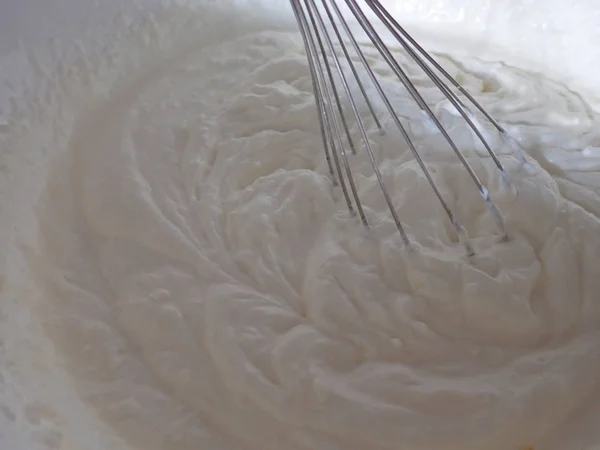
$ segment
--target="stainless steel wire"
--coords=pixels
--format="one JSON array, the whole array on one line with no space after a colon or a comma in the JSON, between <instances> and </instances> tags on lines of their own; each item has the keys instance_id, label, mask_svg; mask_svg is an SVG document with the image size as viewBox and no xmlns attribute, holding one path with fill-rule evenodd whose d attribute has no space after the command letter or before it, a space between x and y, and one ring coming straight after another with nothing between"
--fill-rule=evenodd
<instances>
[{"instance_id":1,"label":"stainless steel wire","mask_svg":"<svg viewBox=\"0 0 600 450\"><path fill-rule=\"evenodd\" d=\"M495 128L502 140L523 164L528 163L519 145L495 119L401 26L379 0L290 0L305 47L314 91L326 160L333 183L340 186L351 215L358 214L363 224L368 227L368 222L357 188L350 164L347 149L353 154L357 154L357 146L351 134L348 113L344 107L342 94L347 101L379 185L396 226L405 245L411 249L411 243L393 202L378 165L365 123L359 112L357 95L362 97L376 126L383 135L384 130L356 66L361 66L409 148L463 244L469 257L475 254L464 227L448 204L373 69L340 6L346 6L371 43L422 111L448 144L460 162L491 213L502 241L508 240L508 235L502 214L465 156L418 90L378 32L374 19L381 23L453 106L486 150L506 185L510 184L506 170L485 135L484 129L475 112L466 105L469 104ZM359 87L357 91L351 88L353 82Z\"/></svg>"}]
</instances>

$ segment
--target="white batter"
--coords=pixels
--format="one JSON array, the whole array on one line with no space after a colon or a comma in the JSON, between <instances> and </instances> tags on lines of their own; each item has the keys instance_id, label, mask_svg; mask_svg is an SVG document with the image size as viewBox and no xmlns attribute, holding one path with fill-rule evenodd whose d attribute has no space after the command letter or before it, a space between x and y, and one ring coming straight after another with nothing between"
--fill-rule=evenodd
<instances>
[{"instance_id":1,"label":"white batter","mask_svg":"<svg viewBox=\"0 0 600 450\"><path fill-rule=\"evenodd\" d=\"M2 280L2 376L8 389L0 395L0 417L10 428L11 448L189 450L516 450L524 447L591 450L600 440L591 411L581 409L598 390L600 374L600 145L598 117L578 94L541 76L500 63L442 56L440 60L537 159L529 173L519 166L504 143L493 141L510 173L518 195L502 190L499 177L461 120L444 110L447 102L402 54L398 54L467 154L505 216L512 241L497 244L493 221L472 182L441 137L430 128L381 60L375 65L432 169L445 196L469 232L478 257L470 265L446 217L382 106L377 106L390 134L380 138L369 123L383 174L402 221L419 251L409 254L403 248L364 151L352 159L357 184L373 229L368 233L348 215L342 195L328 180L307 64L296 28L232 18L224 25L216 11L201 8L199 13L173 7L149 23L128 27L130 35L96 59L83 55L61 73L37 74L45 89L0 126L5 185L14 195L0 206L1 216L22 218L2 234L7 249ZM20 165L35 167L35 182L14 179Z\"/></svg>"}]
</instances>

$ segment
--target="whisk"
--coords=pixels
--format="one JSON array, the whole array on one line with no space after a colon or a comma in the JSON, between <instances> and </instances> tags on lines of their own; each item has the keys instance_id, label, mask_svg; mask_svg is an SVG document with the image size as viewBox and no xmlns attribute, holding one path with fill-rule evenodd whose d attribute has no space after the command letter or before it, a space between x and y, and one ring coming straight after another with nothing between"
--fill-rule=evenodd
<instances>
[{"instance_id":1,"label":"whisk","mask_svg":"<svg viewBox=\"0 0 600 450\"><path fill-rule=\"evenodd\" d=\"M449 206L384 90L339 5L346 5L371 42L420 108L443 137L466 170L491 213L502 241L508 240L504 218L485 187L457 145L424 99L383 40L365 11L382 23L404 50L424 72L458 112L482 144L506 183L510 184L505 168L484 136L486 132L468 103L494 127L522 164L528 164L519 145L495 119L404 29L378 0L303 0L290 0L304 42L312 80L326 160L334 184L340 186L351 215L358 214L363 224L369 226L356 186L349 161L347 149L353 154L358 153L350 131L347 114L343 107L342 96L346 96L376 177L397 228L406 247L413 248L380 172L364 122L359 113L356 95L362 96L377 127L383 134L383 129L356 67L362 67L400 132L455 229L469 257L475 254L465 229ZM352 80L357 84L360 94L350 88ZM347 60L347 69L343 68L343 59ZM355 64L356 56L360 64Z\"/></svg>"}]
</instances>

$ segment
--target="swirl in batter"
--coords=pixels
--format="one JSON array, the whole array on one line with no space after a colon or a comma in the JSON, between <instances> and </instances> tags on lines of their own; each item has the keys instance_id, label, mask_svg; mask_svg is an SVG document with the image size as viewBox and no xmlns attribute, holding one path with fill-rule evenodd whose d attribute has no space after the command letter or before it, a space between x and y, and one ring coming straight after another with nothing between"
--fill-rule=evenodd
<instances>
[{"instance_id":1,"label":"swirl in batter","mask_svg":"<svg viewBox=\"0 0 600 450\"><path fill-rule=\"evenodd\" d=\"M506 219L511 241L498 244L493 220L463 167L373 50L369 55L451 206L464 223L478 255L469 263L452 227L390 119L383 138L369 125L380 167L400 217L418 251L405 251L363 150L350 160L372 229L368 231L348 215L343 198L327 177L308 68L300 36L294 31L265 30L169 56L151 66L146 66L76 120L68 151L56 160L38 211L40 247L32 261L45 295L36 310L81 398L125 445L146 450L224 449L347 450L506 450L537 442L564 421L597 387L600 376L600 180L595 167L577 165L582 151L594 153L596 117L573 92L533 74L503 65L440 56L440 60L538 159L528 171L520 166L500 139L493 142L510 174L515 190L507 193L493 165L464 123L453 114L439 92L401 52L397 54L481 176Z\"/></svg>"}]
</instances>

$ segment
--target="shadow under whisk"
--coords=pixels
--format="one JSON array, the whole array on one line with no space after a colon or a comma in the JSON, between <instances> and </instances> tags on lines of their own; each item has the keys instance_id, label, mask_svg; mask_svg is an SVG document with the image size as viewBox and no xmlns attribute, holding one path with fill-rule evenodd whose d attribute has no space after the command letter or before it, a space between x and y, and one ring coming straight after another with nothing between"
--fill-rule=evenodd
<instances>
[{"instance_id":1,"label":"shadow under whisk","mask_svg":"<svg viewBox=\"0 0 600 450\"><path fill-rule=\"evenodd\" d=\"M346 6L371 43L434 127L443 137L464 168L490 211L502 242L509 239L503 216L484 185L462 152L395 57L376 29L381 23L410 57L448 100L486 150L506 185L511 185L506 170L486 137L487 131L479 120L478 114L493 127L521 164L528 164L520 146L494 118L411 36L377 0L290 0L305 46L314 92L326 160L333 183L340 186L350 214L359 216L365 226L369 225L357 188L347 153L357 154L357 146L350 132L349 119L353 118L391 215L406 247L413 248L381 174L364 120L359 112L359 102L364 102L378 129L383 135L384 131L365 86L359 75L359 69L365 74L402 136L453 226L468 255L473 256L475 252L467 236L466 230L448 204L390 100L339 5ZM343 97L348 102L351 112L347 112L343 106Z\"/></svg>"}]
</instances>

